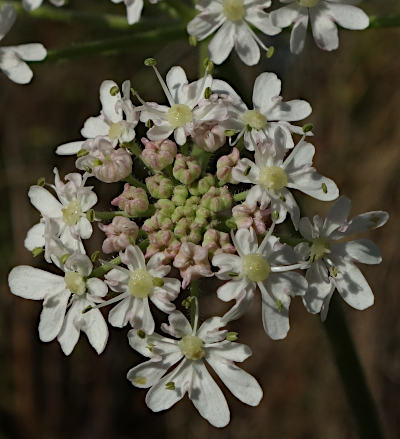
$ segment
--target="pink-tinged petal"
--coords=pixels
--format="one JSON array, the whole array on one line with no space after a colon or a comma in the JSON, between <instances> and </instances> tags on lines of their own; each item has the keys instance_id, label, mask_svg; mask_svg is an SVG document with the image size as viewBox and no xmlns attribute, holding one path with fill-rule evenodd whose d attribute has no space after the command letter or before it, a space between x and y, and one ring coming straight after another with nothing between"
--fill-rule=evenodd
<instances>
[{"instance_id":1,"label":"pink-tinged petal","mask_svg":"<svg viewBox=\"0 0 400 439\"><path fill-rule=\"evenodd\" d=\"M318 47L324 50L331 51L337 49L339 45L338 32L337 27L333 20L327 15L322 13L319 7L310 9L310 15L312 31L315 41Z\"/></svg>"},{"instance_id":2,"label":"pink-tinged petal","mask_svg":"<svg viewBox=\"0 0 400 439\"><path fill-rule=\"evenodd\" d=\"M171 269L171 265L163 265L163 260L164 262L165 256L161 253L157 253L151 257L147 263L147 270L151 276L163 278L164 277L169 273Z\"/></svg>"}]
</instances>

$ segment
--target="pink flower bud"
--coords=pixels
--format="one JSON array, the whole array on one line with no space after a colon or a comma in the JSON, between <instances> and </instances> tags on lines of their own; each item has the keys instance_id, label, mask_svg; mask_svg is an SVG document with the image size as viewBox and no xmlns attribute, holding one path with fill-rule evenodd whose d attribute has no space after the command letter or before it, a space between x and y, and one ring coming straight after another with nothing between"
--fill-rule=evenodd
<instances>
[{"instance_id":1,"label":"pink flower bud","mask_svg":"<svg viewBox=\"0 0 400 439\"><path fill-rule=\"evenodd\" d=\"M229 234L215 230L216 229L210 229L205 232L202 244L203 247L207 249L211 259L215 255L221 253L228 253L233 254L236 252L235 248L231 242Z\"/></svg>"},{"instance_id":2,"label":"pink flower bud","mask_svg":"<svg viewBox=\"0 0 400 439\"><path fill-rule=\"evenodd\" d=\"M232 171L233 167L235 167L238 162L240 158L240 154L238 149L235 146L232 150L231 154L220 157L217 163L217 174L216 172L217 177L221 182L222 184L231 183L237 183L237 181L232 178Z\"/></svg>"},{"instance_id":3,"label":"pink flower bud","mask_svg":"<svg viewBox=\"0 0 400 439\"><path fill-rule=\"evenodd\" d=\"M99 228L105 233L107 237L104 241L102 247L102 251L107 254L124 250L130 245L134 243L137 237L139 229L136 223L123 216L118 216L113 218L112 223L107 225L103 224L99 224Z\"/></svg>"},{"instance_id":4,"label":"pink flower bud","mask_svg":"<svg viewBox=\"0 0 400 439\"><path fill-rule=\"evenodd\" d=\"M179 251L174 260L173 264L175 267L180 269L180 273L183 280L182 287L185 288L189 285L191 281L203 277L212 277L213 275L208 258L208 253L207 249L189 242L183 242Z\"/></svg>"},{"instance_id":5,"label":"pink flower bud","mask_svg":"<svg viewBox=\"0 0 400 439\"><path fill-rule=\"evenodd\" d=\"M88 171L92 174L99 180L108 183L117 182L125 178L131 173L132 167L132 161L131 156L125 148L114 149L112 143L101 137L96 137L95 139L90 139L83 143L82 147L87 153L86 155L77 159L76 164L77 168Z\"/></svg>"},{"instance_id":6,"label":"pink flower bud","mask_svg":"<svg viewBox=\"0 0 400 439\"><path fill-rule=\"evenodd\" d=\"M192 138L195 144L206 151L210 152L214 152L224 145L226 141L225 130L216 122L204 122L195 124L191 133Z\"/></svg>"},{"instance_id":7,"label":"pink flower bud","mask_svg":"<svg viewBox=\"0 0 400 439\"><path fill-rule=\"evenodd\" d=\"M124 190L121 195L112 200L111 204L120 208L120 209L125 211L128 215L133 216L140 215L147 211L149 204L146 192L143 188L137 188L126 183L124 187Z\"/></svg>"},{"instance_id":8,"label":"pink flower bud","mask_svg":"<svg viewBox=\"0 0 400 439\"><path fill-rule=\"evenodd\" d=\"M236 206L232 208L232 214L238 228L248 228L253 227L258 234L264 234L271 222L268 219L270 215L270 210L268 209L261 210L257 205L251 205L244 203Z\"/></svg>"},{"instance_id":9,"label":"pink flower bud","mask_svg":"<svg viewBox=\"0 0 400 439\"><path fill-rule=\"evenodd\" d=\"M182 183L186 185L193 183L196 179L200 177L201 173L201 168L197 161L192 157L187 157L181 154L177 154L174 165L173 169L173 173L174 177Z\"/></svg>"},{"instance_id":10,"label":"pink flower bud","mask_svg":"<svg viewBox=\"0 0 400 439\"><path fill-rule=\"evenodd\" d=\"M142 159L148 166L157 171L160 171L172 163L175 157L177 152L177 148L175 142L167 139L160 141L151 141L145 138L140 139L145 147L145 148L142 152Z\"/></svg>"},{"instance_id":11,"label":"pink flower bud","mask_svg":"<svg viewBox=\"0 0 400 439\"><path fill-rule=\"evenodd\" d=\"M175 257L179 250L181 244L170 230L162 230L157 232L156 232L149 235L149 239L150 243L146 251L145 257L149 258L157 253L163 253L165 257L163 263L169 262Z\"/></svg>"}]
</instances>

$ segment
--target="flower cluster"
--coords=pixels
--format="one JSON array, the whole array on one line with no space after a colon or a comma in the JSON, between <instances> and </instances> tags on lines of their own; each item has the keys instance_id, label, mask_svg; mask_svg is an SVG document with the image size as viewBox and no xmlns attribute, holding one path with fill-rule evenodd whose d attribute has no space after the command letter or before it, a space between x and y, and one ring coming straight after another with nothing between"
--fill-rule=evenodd
<instances>
[{"instance_id":1,"label":"flower cluster","mask_svg":"<svg viewBox=\"0 0 400 439\"><path fill-rule=\"evenodd\" d=\"M337 49L339 44L337 24L345 29L360 30L367 28L369 24L369 18L361 9L356 7L353 0L279 0L287 5L269 12L265 12L271 5L271 0L199 0L196 4L196 8L200 13L188 24L187 30L190 35L201 41L216 32L208 47L211 60L216 64L220 64L226 60L233 48L244 63L248 65L256 65L260 59L260 48L265 51L267 57L273 56L274 46L267 47L255 32L253 28L268 36L279 34L283 29L293 25L290 38L290 51L296 55L303 51L308 23L310 21L315 42L319 48L329 51Z\"/></svg>"},{"instance_id":2,"label":"flower cluster","mask_svg":"<svg viewBox=\"0 0 400 439\"><path fill-rule=\"evenodd\" d=\"M361 310L373 305L373 294L356 263L377 264L382 260L378 249L369 239L347 240L350 235L384 226L389 214L381 211L368 212L349 220L350 200L341 196L333 180L322 175L313 167L314 147L309 141L312 134L309 124L303 127L293 124L309 116L312 107L304 100L282 101L281 82L274 73L261 73L255 81L252 106L248 107L228 83L211 76L211 64L207 62L204 76L190 83L182 67L172 67L163 80L152 58L144 63L153 68L165 93L167 104L144 101L126 80L120 88L114 81L106 80L100 86L101 113L84 121L81 139L57 147L58 155L76 155L76 172L66 175L64 182L56 168L54 185L41 180L29 189L29 199L41 215L39 222L29 230L24 245L36 256L41 254L60 271L59 275L27 266L18 266L8 275L12 294L44 302L39 327L40 340L47 341L57 339L66 356L72 352L82 330L97 353L104 351L108 336L108 327L100 308L108 307L108 323L115 327L131 326L128 336L130 345L149 360L130 369L126 378L135 386L149 389L146 398L147 407L156 412L170 408L187 393L200 414L217 428L228 424L230 416L225 397L205 366L209 365L233 395L246 404L256 406L262 398L262 388L253 377L236 365L252 355L250 348L237 342L238 334L225 328L245 315L255 294L261 294L261 320L266 333L272 340L285 339L289 330L289 308L291 301L300 296L308 312L320 314L325 320L335 288L351 307ZM229 0L205 2L224 17L213 20L227 31L246 13L251 23L260 26L265 13L252 2ZM214 292L222 302L233 302L222 316L209 318L199 325L199 308L204 295L201 279L214 277L219 280ZM303 216L293 194L296 190L325 203L336 200L325 219L315 216L312 221ZM123 182L106 212L94 211L98 199L88 179L96 179L105 183ZM85 241L93 235L95 222L105 235L101 250L87 257ZM167 315L168 322L160 327L169 337L158 334L153 313L154 306ZM292 239L281 241L280 224L289 220L296 231ZM207 9L201 1L197 5L203 8L202 17L207 16ZM184 316L190 310L191 322Z\"/></svg>"}]
</instances>

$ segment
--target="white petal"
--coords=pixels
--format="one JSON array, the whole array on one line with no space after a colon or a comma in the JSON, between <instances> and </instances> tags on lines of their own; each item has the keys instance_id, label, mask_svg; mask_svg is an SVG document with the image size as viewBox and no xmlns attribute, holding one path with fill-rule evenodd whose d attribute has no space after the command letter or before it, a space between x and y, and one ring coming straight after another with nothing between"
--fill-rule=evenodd
<instances>
[{"instance_id":1,"label":"white petal","mask_svg":"<svg viewBox=\"0 0 400 439\"><path fill-rule=\"evenodd\" d=\"M334 181L321 175L313 168L312 168L307 171L297 173L289 176L289 180L287 187L296 189L316 199L323 201L331 201L335 199L339 196L339 190Z\"/></svg>"},{"instance_id":2,"label":"white petal","mask_svg":"<svg viewBox=\"0 0 400 439\"><path fill-rule=\"evenodd\" d=\"M247 280L242 278L243 279L232 280L219 287L217 291L217 295L220 300L227 302L234 299L237 299L238 296L244 289L247 286L248 282Z\"/></svg>"},{"instance_id":3,"label":"white petal","mask_svg":"<svg viewBox=\"0 0 400 439\"><path fill-rule=\"evenodd\" d=\"M47 296L61 292L65 289L65 283L63 277L35 268L28 266L17 266L12 269L8 277L8 282L12 293L16 295L27 299L40 300L44 299Z\"/></svg>"},{"instance_id":4,"label":"white petal","mask_svg":"<svg viewBox=\"0 0 400 439\"><path fill-rule=\"evenodd\" d=\"M45 244L44 231L45 233L45 224L42 222L35 225L29 230L25 239L24 244L25 248L31 251L35 248L39 247L43 247Z\"/></svg>"},{"instance_id":5,"label":"white petal","mask_svg":"<svg viewBox=\"0 0 400 439\"><path fill-rule=\"evenodd\" d=\"M183 336L192 334L192 328L189 322L185 316L179 311L173 311L168 317L169 325L165 324L165 323L161 326L163 331L175 337L180 338L185 337Z\"/></svg>"},{"instance_id":6,"label":"white petal","mask_svg":"<svg viewBox=\"0 0 400 439\"><path fill-rule=\"evenodd\" d=\"M192 385L189 391L189 398L190 398L202 417L209 421L214 427L224 427L229 423L230 417L229 409L225 398L222 392L213 379L207 370L203 362L193 362L193 370Z\"/></svg>"},{"instance_id":7,"label":"white petal","mask_svg":"<svg viewBox=\"0 0 400 439\"><path fill-rule=\"evenodd\" d=\"M338 269L338 275L333 279L336 287L344 300L352 307L359 310L363 310L373 305L374 301L374 297L371 289L366 280L361 272L353 263L332 258L333 262Z\"/></svg>"},{"instance_id":8,"label":"white petal","mask_svg":"<svg viewBox=\"0 0 400 439\"><path fill-rule=\"evenodd\" d=\"M171 269L171 265L163 265L163 261L165 257L163 253L157 253L151 257L147 263L147 270L151 276L163 278L164 277L169 273Z\"/></svg>"},{"instance_id":9,"label":"white petal","mask_svg":"<svg viewBox=\"0 0 400 439\"><path fill-rule=\"evenodd\" d=\"M306 279L308 282L308 288L306 293L303 298L303 302L307 310L311 313L319 313L321 310L325 300L331 294L334 287L331 283L328 276L328 272L323 261L319 260L313 263L306 273Z\"/></svg>"},{"instance_id":10,"label":"white petal","mask_svg":"<svg viewBox=\"0 0 400 439\"><path fill-rule=\"evenodd\" d=\"M198 337L199 337L206 343L212 343L214 344L225 339L227 331L220 328L223 328L225 324L221 317L212 317L204 321L200 327L197 333Z\"/></svg>"},{"instance_id":11,"label":"white petal","mask_svg":"<svg viewBox=\"0 0 400 439\"><path fill-rule=\"evenodd\" d=\"M56 154L61 155L73 155L78 153L82 148L84 141L73 141L75 142L71 142L58 146L56 150Z\"/></svg>"},{"instance_id":12,"label":"white petal","mask_svg":"<svg viewBox=\"0 0 400 439\"><path fill-rule=\"evenodd\" d=\"M237 25L236 26L235 45L235 49L237 53L240 58L246 65L250 66L254 65L258 63L260 58L260 51L259 47L252 34L247 24L242 23Z\"/></svg>"},{"instance_id":13,"label":"white petal","mask_svg":"<svg viewBox=\"0 0 400 439\"><path fill-rule=\"evenodd\" d=\"M41 341L45 342L53 340L58 334L63 324L68 300L70 296L70 291L66 289L59 293L45 298L42 311L40 316L39 329L39 336Z\"/></svg>"},{"instance_id":14,"label":"white petal","mask_svg":"<svg viewBox=\"0 0 400 439\"><path fill-rule=\"evenodd\" d=\"M131 271L138 269L144 269L146 268L144 256L142 252L138 246L133 246L131 245L126 248L125 252L121 253L121 259L124 264L128 266Z\"/></svg>"},{"instance_id":15,"label":"white petal","mask_svg":"<svg viewBox=\"0 0 400 439\"><path fill-rule=\"evenodd\" d=\"M89 239L91 236L93 231L92 226L89 220L85 217L81 217L81 218L78 223L78 230L79 236L83 239Z\"/></svg>"},{"instance_id":16,"label":"white petal","mask_svg":"<svg viewBox=\"0 0 400 439\"><path fill-rule=\"evenodd\" d=\"M208 358L208 354L213 355L217 355L231 361L238 362L243 362L253 354L249 346L240 343L230 342L225 340L221 342L211 345L207 347L207 360Z\"/></svg>"},{"instance_id":17,"label":"white petal","mask_svg":"<svg viewBox=\"0 0 400 439\"><path fill-rule=\"evenodd\" d=\"M126 3L127 7L127 20L129 25L136 23L140 20L141 14L143 7L143 0L135 0L132 2Z\"/></svg>"},{"instance_id":18,"label":"white petal","mask_svg":"<svg viewBox=\"0 0 400 439\"><path fill-rule=\"evenodd\" d=\"M243 229L238 230L235 235L235 241L238 246L238 250L239 254L243 255L247 255L252 253L256 253L258 249L258 241L257 236L253 228L249 229Z\"/></svg>"},{"instance_id":19,"label":"white petal","mask_svg":"<svg viewBox=\"0 0 400 439\"><path fill-rule=\"evenodd\" d=\"M280 96L281 88L281 82L275 73L264 72L259 75L256 79L254 84L253 93L253 103L255 108L259 109L263 113L269 111L274 104L273 98Z\"/></svg>"},{"instance_id":20,"label":"white petal","mask_svg":"<svg viewBox=\"0 0 400 439\"><path fill-rule=\"evenodd\" d=\"M74 302L67 313L60 331L57 338L65 355L70 355L73 350L79 339L80 333L80 329L79 320L83 319L82 310L84 307L81 308L79 302L87 302L78 300L79 301Z\"/></svg>"},{"instance_id":21,"label":"white petal","mask_svg":"<svg viewBox=\"0 0 400 439\"><path fill-rule=\"evenodd\" d=\"M249 22L262 32L267 35L276 35L281 32L282 29L274 24L271 18L271 14L266 13L260 8L248 8L246 12L245 20Z\"/></svg>"},{"instance_id":22,"label":"white petal","mask_svg":"<svg viewBox=\"0 0 400 439\"><path fill-rule=\"evenodd\" d=\"M86 333L87 336L90 343L99 355L104 351L108 338L108 328L103 316L99 309L93 309L85 314L84 315L84 323L82 326L81 330ZM89 302L86 301L88 305Z\"/></svg>"},{"instance_id":23,"label":"white petal","mask_svg":"<svg viewBox=\"0 0 400 439\"><path fill-rule=\"evenodd\" d=\"M190 387L192 379L192 361L184 360L180 365L162 379L149 390L146 396L146 404L152 411L157 412L168 409L171 407L182 398ZM166 388L166 383L173 382L175 386L175 390L170 390Z\"/></svg>"},{"instance_id":24,"label":"white petal","mask_svg":"<svg viewBox=\"0 0 400 439\"><path fill-rule=\"evenodd\" d=\"M199 41L203 40L213 33L223 22L225 19L222 13L209 13L208 11L205 13L201 13L188 23L187 30L188 34L196 36Z\"/></svg>"},{"instance_id":25,"label":"white petal","mask_svg":"<svg viewBox=\"0 0 400 439\"><path fill-rule=\"evenodd\" d=\"M235 30L235 26L230 21L226 21L217 32L213 38L208 46L209 54L210 52L210 59L216 64L220 64L224 62L229 55L231 51L234 46Z\"/></svg>"},{"instance_id":26,"label":"white petal","mask_svg":"<svg viewBox=\"0 0 400 439\"><path fill-rule=\"evenodd\" d=\"M174 134L174 138L177 144L181 146L185 144L186 142L186 138L187 138L185 130L183 127L178 127L180 128L175 129Z\"/></svg>"},{"instance_id":27,"label":"white petal","mask_svg":"<svg viewBox=\"0 0 400 439\"><path fill-rule=\"evenodd\" d=\"M242 262L240 256L225 253L221 253L214 256L212 260L212 265L219 267L219 271L215 274L218 279L225 280L230 280L232 277L231 273L233 272L238 274L241 273L242 267Z\"/></svg>"},{"instance_id":28,"label":"white petal","mask_svg":"<svg viewBox=\"0 0 400 439\"><path fill-rule=\"evenodd\" d=\"M108 321L112 326L121 328L127 325L129 318L128 314L131 308L131 301L132 301L131 297L127 297L124 299L111 309L108 316Z\"/></svg>"},{"instance_id":29,"label":"white petal","mask_svg":"<svg viewBox=\"0 0 400 439\"><path fill-rule=\"evenodd\" d=\"M281 102L274 106L267 114L267 119L271 120L286 121L298 121L303 119L310 115L312 111L310 104L306 101L302 100L293 100L285 102Z\"/></svg>"},{"instance_id":30,"label":"white petal","mask_svg":"<svg viewBox=\"0 0 400 439\"><path fill-rule=\"evenodd\" d=\"M310 16L313 36L316 43L319 48L329 51L337 49L339 45L338 34L337 26L328 15L321 13L320 8L310 8Z\"/></svg>"},{"instance_id":31,"label":"white petal","mask_svg":"<svg viewBox=\"0 0 400 439\"><path fill-rule=\"evenodd\" d=\"M384 211L372 211L357 216L352 219L349 223L348 227L341 233L346 236L354 234L363 232L368 230L372 230L383 226L387 222L389 218L389 214Z\"/></svg>"},{"instance_id":32,"label":"white petal","mask_svg":"<svg viewBox=\"0 0 400 439\"><path fill-rule=\"evenodd\" d=\"M117 104L121 97L119 92L114 95L110 93L111 89L118 86L114 81L110 80L106 80L101 83L99 94L100 92L100 99L102 106L102 111L105 117L109 120L114 123L122 121L122 111L119 107L117 111Z\"/></svg>"},{"instance_id":33,"label":"white petal","mask_svg":"<svg viewBox=\"0 0 400 439\"><path fill-rule=\"evenodd\" d=\"M106 284L101 280L96 278L89 278L86 283L88 291L93 295L97 297L103 297L107 294L108 290L108 288Z\"/></svg>"},{"instance_id":34,"label":"white petal","mask_svg":"<svg viewBox=\"0 0 400 439\"><path fill-rule=\"evenodd\" d=\"M15 21L16 17L16 12L14 6L11 4L5 3L7 4L3 4L0 10L0 40L4 38L4 37L9 31L13 25Z\"/></svg>"},{"instance_id":35,"label":"white petal","mask_svg":"<svg viewBox=\"0 0 400 439\"><path fill-rule=\"evenodd\" d=\"M147 136L150 140L159 141L165 140L167 138L171 135L174 130L172 126L168 123L166 122L161 125L156 125L151 128L147 131Z\"/></svg>"},{"instance_id":36,"label":"white petal","mask_svg":"<svg viewBox=\"0 0 400 439\"><path fill-rule=\"evenodd\" d=\"M306 39L306 35L308 24L308 14L303 14L305 15L300 16L298 20L296 20L291 32L290 41L290 51L294 54L299 54L303 51Z\"/></svg>"},{"instance_id":37,"label":"white petal","mask_svg":"<svg viewBox=\"0 0 400 439\"><path fill-rule=\"evenodd\" d=\"M377 246L371 241L367 239L361 239L332 245L332 250L335 254L339 253L340 255L347 256L358 262L368 264L378 264L382 262L382 258L379 250Z\"/></svg>"},{"instance_id":38,"label":"white petal","mask_svg":"<svg viewBox=\"0 0 400 439\"><path fill-rule=\"evenodd\" d=\"M232 394L242 402L251 406L256 406L260 403L263 393L261 388L256 379L233 363L220 357L219 359L217 355L211 355L206 358L208 362Z\"/></svg>"},{"instance_id":39,"label":"white petal","mask_svg":"<svg viewBox=\"0 0 400 439\"><path fill-rule=\"evenodd\" d=\"M188 84L188 82L185 71L179 66L173 66L168 72L166 76L166 83L175 103L182 103L179 99L179 93L182 87Z\"/></svg>"},{"instance_id":40,"label":"white petal","mask_svg":"<svg viewBox=\"0 0 400 439\"><path fill-rule=\"evenodd\" d=\"M342 196L337 199L330 209L325 220L323 227L323 235L327 237L341 226L344 225L348 218L351 206L351 201L346 197Z\"/></svg>"},{"instance_id":41,"label":"white petal","mask_svg":"<svg viewBox=\"0 0 400 439\"><path fill-rule=\"evenodd\" d=\"M293 2L292 4L283 7L273 11L270 14L271 20L274 25L283 28L290 26L300 15L300 9L296 2Z\"/></svg>"},{"instance_id":42,"label":"white petal","mask_svg":"<svg viewBox=\"0 0 400 439\"><path fill-rule=\"evenodd\" d=\"M97 136L108 136L110 128L108 124L104 120L101 116L97 117L91 117L86 120L82 129L81 130L81 135L86 138L94 138Z\"/></svg>"},{"instance_id":43,"label":"white petal","mask_svg":"<svg viewBox=\"0 0 400 439\"><path fill-rule=\"evenodd\" d=\"M0 48L0 69L7 75L9 79L18 84L26 84L30 82L33 76L32 70L30 68L21 58L12 47L8 48Z\"/></svg>"},{"instance_id":44,"label":"white petal","mask_svg":"<svg viewBox=\"0 0 400 439\"><path fill-rule=\"evenodd\" d=\"M47 190L40 186L34 186L30 187L28 194L30 200L33 205L43 216L47 216L51 218L58 218L62 216L62 204Z\"/></svg>"},{"instance_id":45,"label":"white petal","mask_svg":"<svg viewBox=\"0 0 400 439\"><path fill-rule=\"evenodd\" d=\"M369 17L364 11L357 7L351 5L341 4L335 4L327 2L326 6L330 14L337 23L342 27L347 29L356 30L366 29L369 25Z\"/></svg>"}]
</instances>

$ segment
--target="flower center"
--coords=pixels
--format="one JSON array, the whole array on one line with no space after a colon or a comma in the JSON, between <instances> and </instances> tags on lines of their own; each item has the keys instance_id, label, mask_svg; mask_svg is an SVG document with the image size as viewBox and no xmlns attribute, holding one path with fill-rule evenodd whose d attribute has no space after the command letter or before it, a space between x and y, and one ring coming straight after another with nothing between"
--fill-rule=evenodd
<instances>
[{"instance_id":1,"label":"flower center","mask_svg":"<svg viewBox=\"0 0 400 439\"><path fill-rule=\"evenodd\" d=\"M249 254L244 256L242 264L242 270L249 280L256 282L261 282L265 280L269 276L270 272L270 265L266 259L262 256L258 254Z\"/></svg>"},{"instance_id":2,"label":"flower center","mask_svg":"<svg viewBox=\"0 0 400 439\"><path fill-rule=\"evenodd\" d=\"M82 212L80 204L78 200L77 200L70 202L66 207L62 209L63 217L64 222L69 226L76 225L80 218L82 214Z\"/></svg>"},{"instance_id":3,"label":"flower center","mask_svg":"<svg viewBox=\"0 0 400 439\"><path fill-rule=\"evenodd\" d=\"M259 175L259 183L269 189L275 190L279 190L285 187L288 182L288 178L286 173L281 167L275 166L267 166L262 168L261 169Z\"/></svg>"},{"instance_id":4,"label":"flower center","mask_svg":"<svg viewBox=\"0 0 400 439\"><path fill-rule=\"evenodd\" d=\"M253 129L259 130L265 128L267 124L267 118L257 110L249 110L244 113L243 117L243 121L246 125L251 127Z\"/></svg>"},{"instance_id":5,"label":"flower center","mask_svg":"<svg viewBox=\"0 0 400 439\"><path fill-rule=\"evenodd\" d=\"M120 138L123 134L124 130L124 128L120 122L115 122L117 123L112 123L110 126L108 135L111 140L116 140Z\"/></svg>"},{"instance_id":6,"label":"flower center","mask_svg":"<svg viewBox=\"0 0 400 439\"><path fill-rule=\"evenodd\" d=\"M148 273L146 269L137 269L131 273L128 285L130 294L135 297L143 299L149 295L153 289L153 281L152 276Z\"/></svg>"},{"instance_id":7,"label":"flower center","mask_svg":"<svg viewBox=\"0 0 400 439\"><path fill-rule=\"evenodd\" d=\"M65 273L65 275L64 280L67 287L71 292L72 293L78 295L82 295L85 293L86 289L86 284L84 279L82 275L79 273L73 271L69 271Z\"/></svg>"},{"instance_id":8,"label":"flower center","mask_svg":"<svg viewBox=\"0 0 400 439\"><path fill-rule=\"evenodd\" d=\"M227 19L233 22L239 20L243 18L245 14L245 9L243 4L243 0L223 0L222 4L223 6L223 11Z\"/></svg>"},{"instance_id":9,"label":"flower center","mask_svg":"<svg viewBox=\"0 0 400 439\"><path fill-rule=\"evenodd\" d=\"M187 105L183 104L175 104L168 110L167 119L170 125L175 128L183 127L188 123L192 121L192 113L190 109Z\"/></svg>"},{"instance_id":10,"label":"flower center","mask_svg":"<svg viewBox=\"0 0 400 439\"><path fill-rule=\"evenodd\" d=\"M330 242L329 239L325 238L316 238L312 243L310 250L310 260L313 261L318 260L324 257L329 251Z\"/></svg>"},{"instance_id":11,"label":"flower center","mask_svg":"<svg viewBox=\"0 0 400 439\"><path fill-rule=\"evenodd\" d=\"M300 5L301 6L309 8L314 7L319 3L319 0L298 0L298 2Z\"/></svg>"},{"instance_id":12,"label":"flower center","mask_svg":"<svg viewBox=\"0 0 400 439\"><path fill-rule=\"evenodd\" d=\"M204 343L199 337L190 335L186 335L188 336L183 337L181 341L180 340L178 344L180 348L182 353L184 354L187 359L194 360L198 360L204 357L205 353L203 349Z\"/></svg>"}]
</instances>

